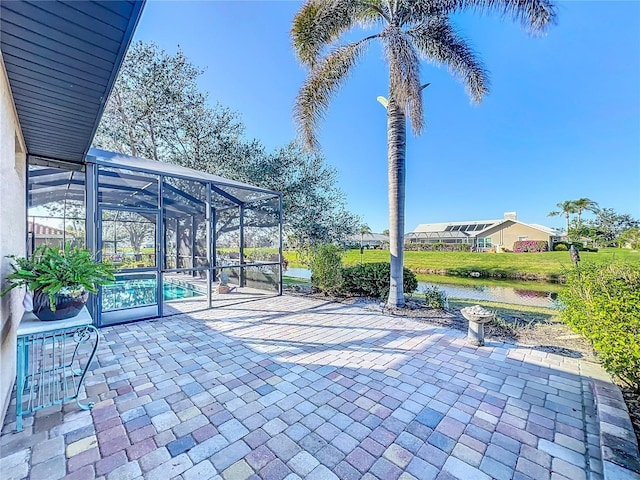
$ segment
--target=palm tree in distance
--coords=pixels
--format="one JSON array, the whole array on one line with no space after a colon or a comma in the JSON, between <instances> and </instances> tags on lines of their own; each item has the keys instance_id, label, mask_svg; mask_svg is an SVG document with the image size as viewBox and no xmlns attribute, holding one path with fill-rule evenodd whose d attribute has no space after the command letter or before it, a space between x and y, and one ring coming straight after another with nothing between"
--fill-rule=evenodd
<instances>
[{"instance_id":1,"label":"palm tree in distance","mask_svg":"<svg viewBox=\"0 0 640 480\"><path fill-rule=\"evenodd\" d=\"M566 231L568 236L570 225L570 215L576 213L577 209L574 201L570 200L560 202L556 205L559 210L553 211L548 214L548 216L557 216L564 215L566 219Z\"/></svg>"},{"instance_id":2,"label":"palm tree in distance","mask_svg":"<svg viewBox=\"0 0 640 480\"><path fill-rule=\"evenodd\" d=\"M392 307L404 307L403 272L406 133L406 118L408 115L414 134L419 135L424 127L422 92L424 85L420 82L421 59L445 66L464 83L468 94L478 104L488 91L488 74L474 52L453 26L451 16L465 10L472 10L479 13L495 13L519 21L532 33L542 32L555 18L555 5L549 0L307 0L295 16L291 32L294 48L299 59L308 69L308 75L297 96L294 108L294 114L303 143L310 149L318 147L316 131L319 122L328 108L330 100L364 53L369 43L377 39L382 45L389 76L387 112L390 249L391 263L390 290L387 304ZM377 33L371 33L354 42L341 43L342 36L358 27L377 28Z\"/></svg>"},{"instance_id":3,"label":"palm tree in distance","mask_svg":"<svg viewBox=\"0 0 640 480\"><path fill-rule=\"evenodd\" d=\"M360 247L360 262L362 265L363 261L363 251L364 253L363 239L365 234L371 234L372 232L370 227L366 224L362 224L360 227L361 242Z\"/></svg>"},{"instance_id":4,"label":"palm tree in distance","mask_svg":"<svg viewBox=\"0 0 640 480\"><path fill-rule=\"evenodd\" d=\"M577 224L578 230L581 226L581 216L584 211L589 211L593 212L598 209L598 204L588 198L580 198L573 201L574 206L577 217Z\"/></svg>"},{"instance_id":5,"label":"palm tree in distance","mask_svg":"<svg viewBox=\"0 0 640 480\"><path fill-rule=\"evenodd\" d=\"M366 224L362 224L360 227L361 243L361 250L363 247L363 239L365 234L371 234L372 232L371 228Z\"/></svg>"}]
</instances>

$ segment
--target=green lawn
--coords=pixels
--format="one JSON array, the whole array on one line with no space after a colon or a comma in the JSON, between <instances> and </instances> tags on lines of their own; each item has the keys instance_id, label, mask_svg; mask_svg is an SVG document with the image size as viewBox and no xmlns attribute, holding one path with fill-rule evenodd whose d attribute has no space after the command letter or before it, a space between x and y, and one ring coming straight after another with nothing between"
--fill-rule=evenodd
<instances>
[{"instance_id":1,"label":"green lawn","mask_svg":"<svg viewBox=\"0 0 640 480\"><path fill-rule=\"evenodd\" d=\"M309 286L311 285L311 281L307 279L295 278L296 277L283 276L283 285L286 286L296 286L294 285L303 286Z\"/></svg>"},{"instance_id":2,"label":"green lawn","mask_svg":"<svg viewBox=\"0 0 640 480\"><path fill-rule=\"evenodd\" d=\"M479 272L484 276L511 278L522 278L528 276L533 280L556 280L561 277L564 269L572 267L568 252L522 253L498 253L442 252L426 252L406 251L404 260L405 266L417 273L453 275L467 276L472 272ZM596 252L580 252L581 260L601 263L606 263L614 259L640 265L640 252L626 249L607 248ZM389 252L385 250L365 250L363 257L364 261L368 263L389 261ZM343 261L345 265L354 265L360 263L360 253L358 249L346 251ZM302 267L295 252L288 251L284 253L292 267Z\"/></svg>"},{"instance_id":3,"label":"green lawn","mask_svg":"<svg viewBox=\"0 0 640 480\"><path fill-rule=\"evenodd\" d=\"M508 318L516 318L527 323L540 323L561 322L558 311L546 308L520 305L514 305L488 301L468 300L457 299L455 300L449 300L449 308L454 311L458 311L463 308L479 304L487 309L496 312L497 316L503 319Z\"/></svg>"}]
</instances>

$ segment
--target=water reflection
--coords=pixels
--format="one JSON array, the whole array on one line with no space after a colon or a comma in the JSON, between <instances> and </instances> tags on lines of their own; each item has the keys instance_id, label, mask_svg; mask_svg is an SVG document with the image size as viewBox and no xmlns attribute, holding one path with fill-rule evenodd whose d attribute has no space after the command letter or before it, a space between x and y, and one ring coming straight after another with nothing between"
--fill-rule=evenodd
<instances>
[{"instance_id":1,"label":"water reflection","mask_svg":"<svg viewBox=\"0 0 640 480\"><path fill-rule=\"evenodd\" d=\"M418 292L423 292L426 288L435 286L442 290L447 294L448 298L455 298L473 300L480 300L522 305L552 308L556 307L557 292L527 290L508 287L481 285L454 285L442 283L424 282L418 282Z\"/></svg>"},{"instance_id":2,"label":"water reflection","mask_svg":"<svg viewBox=\"0 0 640 480\"><path fill-rule=\"evenodd\" d=\"M490 301L520 305L534 306L550 308L556 308L557 292L533 290L522 288L492 285L486 284L486 280L478 279L476 284L472 285L461 285L449 284L444 282L428 281L418 281L418 292L423 292L426 288L435 286L444 291L449 298ZM312 276L309 269L301 268L288 268L283 275L296 278L308 279ZM443 281L447 278L443 276Z\"/></svg>"},{"instance_id":3,"label":"water reflection","mask_svg":"<svg viewBox=\"0 0 640 480\"><path fill-rule=\"evenodd\" d=\"M308 279L307 280L311 278L311 272L309 269L303 268L287 268L283 273L283 275L295 278L306 279Z\"/></svg>"}]
</instances>

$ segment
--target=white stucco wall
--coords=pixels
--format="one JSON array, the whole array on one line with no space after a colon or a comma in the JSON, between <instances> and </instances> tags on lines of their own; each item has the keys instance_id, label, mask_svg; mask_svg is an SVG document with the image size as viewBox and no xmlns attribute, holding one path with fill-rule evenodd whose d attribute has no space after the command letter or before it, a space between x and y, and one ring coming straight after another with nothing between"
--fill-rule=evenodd
<instances>
[{"instance_id":1,"label":"white stucco wall","mask_svg":"<svg viewBox=\"0 0 640 480\"><path fill-rule=\"evenodd\" d=\"M26 183L25 149L22 135L12 99L5 68L0 55L0 289L6 288L5 276L10 271L8 255L25 255L26 215L25 195ZM0 300L0 426L7 410L15 377L16 359L16 329L23 313L22 300L23 292L15 290Z\"/></svg>"}]
</instances>

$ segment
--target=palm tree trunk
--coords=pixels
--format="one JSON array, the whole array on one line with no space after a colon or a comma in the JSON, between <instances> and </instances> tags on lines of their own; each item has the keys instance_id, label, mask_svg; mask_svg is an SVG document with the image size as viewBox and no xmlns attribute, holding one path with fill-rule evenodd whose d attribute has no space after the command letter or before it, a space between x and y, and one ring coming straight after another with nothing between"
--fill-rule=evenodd
<instances>
[{"instance_id":1,"label":"palm tree trunk","mask_svg":"<svg viewBox=\"0 0 640 480\"><path fill-rule=\"evenodd\" d=\"M400 108L390 95L387 111L388 117L388 174L389 222L390 260L391 271L390 276L390 288L387 306L400 308L404 306L403 275L404 232L405 188L406 127L406 121L404 109Z\"/></svg>"},{"instance_id":2,"label":"palm tree trunk","mask_svg":"<svg viewBox=\"0 0 640 480\"><path fill-rule=\"evenodd\" d=\"M577 214L577 226L578 230L580 230L581 224L581 219L582 209L578 209Z\"/></svg>"}]
</instances>

